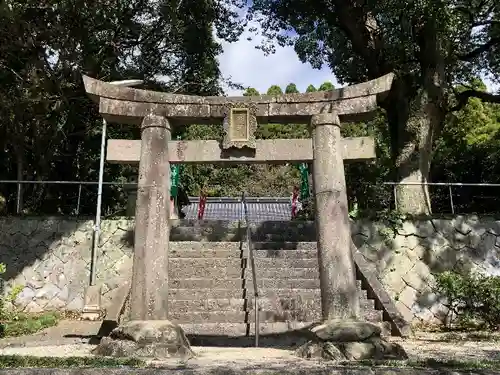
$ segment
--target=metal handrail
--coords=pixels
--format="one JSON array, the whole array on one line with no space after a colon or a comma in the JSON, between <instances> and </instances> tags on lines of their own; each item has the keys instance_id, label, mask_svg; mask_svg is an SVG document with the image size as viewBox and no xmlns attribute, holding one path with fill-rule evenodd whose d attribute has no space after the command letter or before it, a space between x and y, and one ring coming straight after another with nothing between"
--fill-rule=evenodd
<instances>
[{"instance_id":1,"label":"metal handrail","mask_svg":"<svg viewBox=\"0 0 500 375\"><path fill-rule=\"evenodd\" d=\"M500 187L500 184L492 183L461 183L439 182L425 182L414 181L410 182L383 182L384 185L393 186L394 201L397 209L397 190L398 186L437 186L448 187L450 205L452 214L455 214L455 207L453 197L452 187Z\"/></svg>"},{"instance_id":2,"label":"metal handrail","mask_svg":"<svg viewBox=\"0 0 500 375\"><path fill-rule=\"evenodd\" d=\"M246 199L245 193L243 191L241 200L243 208L244 216L246 224L246 235L249 258L252 274L253 285L254 291L254 308L255 330L255 347L259 347L259 334L260 330L259 311L259 295L255 263L251 239L251 231Z\"/></svg>"}]
</instances>

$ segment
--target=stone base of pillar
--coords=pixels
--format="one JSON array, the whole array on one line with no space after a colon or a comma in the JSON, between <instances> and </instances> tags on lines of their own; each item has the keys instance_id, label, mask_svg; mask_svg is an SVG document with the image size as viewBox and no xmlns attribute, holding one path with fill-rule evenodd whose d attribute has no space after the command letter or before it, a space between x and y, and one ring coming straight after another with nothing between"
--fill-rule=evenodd
<instances>
[{"instance_id":1,"label":"stone base of pillar","mask_svg":"<svg viewBox=\"0 0 500 375\"><path fill-rule=\"evenodd\" d=\"M180 326L167 320L152 320L150 321L129 321L121 324L111 332L110 337L104 337L98 346L93 350L93 354L100 356L123 357L148 358L160 359L171 358L179 358L186 360L195 356L191 348L188 340Z\"/></svg>"},{"instance_id":2,"label":"stone base of pillar","mask_svg":"<svg viewBox=\"0 0 500 375\"><path fill-rule=\"evenodd\" d=\"M84 320L96 321L102 319L104 312L101 305L101 295L102 289L100 285L94 285L89 287L85 290L84 301L84 305L83 309L81 313L81 319Z\"/></svg>"},{"instance_id":3,"label":"stone base of pillar","mask_svg":"<svg viewBox=\"0 0 500 375\"><path fill-rule=\"evenodd\" d=\"M356 361L373 359L378 360L402 360L409 359L404 349L401 345L387 341L381 336L382 330L378 325L366 322L353 320L334 320L313 326L308 329L307 335L310 339L309 341L297 349L296 354L302 358L311 359L316 359L320 358L329 360L342 361Z\"/></svg>"}]
</instances>

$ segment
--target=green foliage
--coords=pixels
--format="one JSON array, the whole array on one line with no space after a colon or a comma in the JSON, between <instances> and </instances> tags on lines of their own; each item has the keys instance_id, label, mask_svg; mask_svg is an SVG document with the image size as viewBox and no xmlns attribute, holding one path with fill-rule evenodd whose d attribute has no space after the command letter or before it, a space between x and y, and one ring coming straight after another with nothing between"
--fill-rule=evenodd
<instances>
[{"instance_id":1,"label":"green foliage","mask_svg":"<svg viewBox=\"0 0 500 375\"><path fill-rule=\"evenodd\" d=\"M396 73L391 95L379 103L387 112L388 131L384 136L390 150L392 181L428 181L433 152L433 141L438 138L446 117L455 100L451 88L458 83L468 83L472 77L487 72L497 77L500 70L498 51L500 47L499 28L500 13L496 0L448 0L398 1L386 0L365 2L361 5L356 1L340 0L327 5L321 0L302 1L298 0L254 0L248 14L260 23L264 36L261 48L268 53L274 52L276 44L293 46L300 60L309 63L315 68L330 67L337 80L343 84L353 84L380 77L389 73ZM407 209L413 213L424 213L427 201L425 193L418 193L426 188L419 190L401 186L398 202L400 209ZM498 102L500 98L469 90L470 96ZM490 133L494 125L487 121L480 130L481 134ZM471 134L472 138L480 141L488 138L477 134Z\"/></svg>"},{"instance_id":2,"label":"green foliage","mask_svg":"<svg viewBox=\"0 0 500 375\"><path fill-rule=\"evenodd\" d=\"M357 212L356 217L387 221L389 228L384 235L389 242L400 227L391 216L402 216L393 207L393 188L383 182L394 180L391 172L393 164L389 139L389 130L384 110L380 110L370 122L346 124L342 127L342 136L347 137L372 136L376 140L376 160L345 164L350 212ZM290 196L294 186L299 186L300 182L298 172L290 166L246 166L242 165L230 167L199 165L201 166L186 166L183 176L183 185L188 187L190 195L198 195L202 186L206 186L210 195L228 195L237 196L245 189L252 195L269 195ZM478 152L477 143L468 146L464 136L460 137L453 134L466 134L461 129L469 127L474 129L481 126L480 118L487 118L489 123L498 123L494 111L485 110L491 105L483 104L482 111L477 112L477 118L470 117L465 121L456 121L462 111L471 111L468 105L454 117L449 117L442 137L438 138L434 157L438 162L432 170L432 174L437 181L449 180L454 181L461 181L489 169L493 172L499 158L484 157L486 151ZM294 138L303 138L310 137L308 124L260 124L255 135L261 139ZM183 134L184 139L222 139L222 133L217 131L216 127L204 125L194 125L187 128ZM448 191L436 189L433 193L433 205L439 213L450 209ZM298 215L297 220L313 220L313 203L303 202L304 208ZM495 148L500 148L496 143L498 138L492 131L489 137L481 146L493 155ZM481 165L473 170L466 166L466 160L470 160L473 155ZM476 175L471 181L485 181L486 175ZM274 85L268 91L278 93L282 90ZM245 94L257 95L256 90L249 88ZM256 176L263 176L256 182ZM479 206L467 206L474 209ZM491 207L491 202L484 205ZM490 180L496 176L489 175Z\"/></svg>"},{"instance_id":3,"label":"green foliage","mask_svg":"<svg viewBox=\"0 0 500 375\"><path fill-rule=\"evenodd\" d=\"M117 0L111 7L108 1L61 0L54 6L40 6L40 2L29 0L21 2L8 0L0 3L0 95L4 98L0 103L0 156L0 179L17 180L71 180L98 181L100 142L102 120L97 107L84 92L81 73L107 81L137 78L145 81L144 88L181 93L208 95L221 95L222 79L216 58L221 52L221 44L214 39L213 30L222 40L235 41L245 26L238 20L238 7L243 6L239 0L191 1L172 2L164 0L155 2L140 0ZM78 194L78 185L29 185L24 187L24 214L73 214ZM103 214L110 215L123 210L125 194L122 189L112 189L105 187ZM137 174L137 167L105 164L105 180L124 181ZM81 198L80 214L87 215L95 213L95 187L83 186ZM108 127L109 138L140 139L138 127L113 125ZM0 195L6 197L8 214L15 211L16 185L0 185Z\"/></svg>"},{"instance_id":4,"label":"green foliage","mask_svg":"<svg viewBox=\"0 0 500 375\"><path fill-rule=\"evenodd\" d=\"M267 95L278 96L283 94L282 88L276 85L272 85L267 91Z\"/></svg>"},{"instance_id":5,"label":"green foliage","mask_svg":"<svg viewBox=\"0 0 500 375\"><path fill-rule=\"evenodd\" d=\"M485 103L476 98L469 100L468 105L448 117L440 137L435 141L434 161L431 171L434 181L500 183L500 175L499 153L500 147L500 105ZM465 187L453 187L454 204L456 212L481 213L489 213L497 211L498 194L494 188ZM439 212L450 212L449 190L443 187L431 189L434 209ZM470 85L477 89L485 89L482 81L474 80ZM459 91L466 87L457 87Z\"/></svg>"},{"instance_id":6,"label":"green foliage","mask_svg":"<svg viewBox=\"0 0 500 375\"><path fill-rule=\"evenodd\" d=\"M286 87L285 92L286 94L290 94L299 93L299 91L294 83L291 83Z\"/></svg>"},{"instance_id":7,"label":"green foliage","mask_svg":"<svg viewBox=\"0 0 500 375\"><path fill-rule=\"evenodd\" d=\"M0 356L0 368L12 369L21 368L124 368L145 368L154 367L154 365L149 365L144 361L139 359L92 357L45 357L19 356L15 355L11 356ZM497 360L462 360L457 359L451 360L420 359L403 361L395 360L373 360L351 361L342 361L338 363L338 366L352 367L353 365L357 366L403 368L417 368L415 369L430 368L456 370L496 370L500 369L500 362Z\"/></svg>"},{"instance_id":8,"label":"green foliage","mask_svg":"<svg viewBox=\"0 0 500 375\"><path fill-rule=\"evenodd\" d=\"M419 368L417 369L427 368L458 370L490 369L491 370L500 369L500 361L495 359L491 360L487 359L461 360L462 359L440 360L432 358L425 359L419 359L403 361L395 360L362 360L354 362L356 366L363 366L376 367L380 366L398 368ZM353 361L345 364L353 366ZM344 364L342 361L340 365Z\"/></svg>"},{"instance_id":9,"label":"green foliage","mask_svg":"<svg viewBox=\"0 0 500 375\"><path fill-rule=\"evenodd\" d=\"M496 330L500 327L500 276L487 276L477 273L460 273L452 271L447 271L442 273L435 275L436 283L436 292L443 296L450 311L447 317L443 323L449 328L456 326L463 328L475 326Z\"/></svg>"},{"instance_id":10,"label":"green foliage","mask_svg":"<svg viewBox=\"0 0 500 375\"><path fill-rule=\"evenodd\" d=\"M260 95L258 91L254 88L250 87L251 88L248 88L244 91L243 96L258 96Z\"/></svg>"},{"instance_id":11,"label":"green foliage","mask_svg":"<svg viewBox=\"0 0 500 375\"><path fill-rule=\"evenodd\" d=\"M349 217L354 220L358 219L360 215L360 211L357 203L355 203L354 202L353 207L349 212Z\"/></svg>"},{"instance_id":12,"label":"green foliage","mask_svg":"<svg viewBox=\"0 0 500 375\"><path fill-rule=\"evenodd\" d=\"M335 89L334 85L331 82L327 81L326 81L319 87L318 91L330 91Z\"/></svg>"},{"instance_id":13,"label":"green foliage","mask_svg":"<svg viewBox=\"0 0 500 375\"><path fill-rule=\"evenodd\" d=\"M10 356L0 356L0 368L83 368L121 367L125 366L134 368L141 367L146 367L146 363L142 360L131 358L111 358L89 357L45 357L23 356L14 355Z\"/></svg>"},{"instance_id":14,"label":"green foliage","mask_svg":"<svg viewBox=\"0 0 500 375\"><path fill-rule=\"evenodd\" d=\"M53 312L49 312L42 314L28 314L17 311L14 306L14 302L25 287L21 286L13 286L6 296L0 296L0 337L18 336L32 334L57 324L59 320L59 314ZM4 274L7 270L5 264L0 263L0 275Z\"/></svg>"},{"instance_id":15,"label":"green foliage","mask_svg":"<svg viewBox=\"0 0 500 375\"><path fill-rule=\"evenodd\" d=\"M50 327L56 326L59 322L61 317L57 312L48 312L41 314L29 314L12 311L5 316L3 322L3 337L16 337L34 334Z\"/></svg>"},{"instance_id":16,"label":"green foliage","mask_svg":"<svg viewBox=\"0 0 500 375\"><path fill-rule=\"evenodd\" d=\"M319 91L314 87L315 86L311 84L311 85L308 86L306 90L307 93Z\"/></svg>"},{"instance_id":17,"label":"green foliage","mask_svg":"<svg viewBox=\"0 0 500 375\"><path fill-rule=\"evenodd\" d=\"M2 295L0 297L0 320L8 319L14 317L15 319L15 311L13 314L9 309L8 304L12 304L16 299L19 294L20 294L24 287L22 286L14 286L9 292L6 296ZM7 271L5 263L0 263L0 277Z\"/></svg>"}]
</instances>

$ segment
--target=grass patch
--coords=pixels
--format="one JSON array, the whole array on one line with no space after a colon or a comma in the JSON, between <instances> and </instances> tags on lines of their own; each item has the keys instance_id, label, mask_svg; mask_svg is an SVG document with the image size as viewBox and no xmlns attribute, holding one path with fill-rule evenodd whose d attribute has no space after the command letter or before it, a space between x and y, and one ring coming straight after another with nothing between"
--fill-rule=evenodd
<instances>
[{"instance_id":1,"label":"grass patch","mask_svg":"<svg viewBox=\"0 0 500 375\"><path fill-rule=\"evenodd\" d=\"M146 365L144 361L138 359L118 358L82 357L68 357L64 358L52 357L19 356L13 355L11 356L0 356L0 368L74 368L91 367L95 368L108 367L145 367Z\"/></svg>"},{"instance_id":2,"label":"grass patch","mask_svg":"<svg viewBox=\"0 0 500 375\"><path fill-rule=\"evenodd\" d=\"M1 321L2 330L1 335L3 337L14 337L33 334L50 327L57 325L61 316L55 312L48 312L41 314L31 314L17 313L11 316L8 316Z\"/></svg>"},{"instance_id":3,"label":"grass patch","mask_svg":"<svg viewBox=\"0 0 500 375\"><path fill-rule=\"evenodd\" d=\"M447 360L425 359L420 360L386 360L382 361L372 360L366 360L354 362L343 362L342 365L352 365L376 367L387 367L410 368L436 368L460 370L474 370L479 369L500 370L500 360Z\"/></svg>"},{"instance_id":4,"label":"grass patch","mask_svg":"<svg viewBox=\"0 0 500 375\"><path fill-rule=\"evenodd\" d=\"M148 365L145 361L134 358L85 357L68 357L64 358L56 357L41 357L9 355L0 355L0 368L114 368L118 367L141 368L158 368L154 365ZM451 360L443 361L432 359L424 359L426 360L409 361L387 360L376 360L348 361L335 364L339 366L352 367L380 367L403 368L427 368L457 370L500 370L500 360L473 360L467 361Z\"/></svg>"}]
</instances>

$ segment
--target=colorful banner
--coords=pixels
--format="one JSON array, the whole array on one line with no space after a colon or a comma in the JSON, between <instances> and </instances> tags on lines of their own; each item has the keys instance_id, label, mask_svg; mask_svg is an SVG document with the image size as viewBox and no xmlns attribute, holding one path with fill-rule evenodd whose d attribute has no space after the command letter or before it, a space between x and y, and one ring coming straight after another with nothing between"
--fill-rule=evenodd
<instances>
[{"instance_id":1,"label":"colorful banner","mask_svg":"<svg viewBox=\"0 0 500 375\"><path fill-rule=\"evenodd\" d=\"M301 180L300 196L300 200L303 201L308 198L309 198L310 194L309 181L309 172L308 167L306 163L301 163L298 168L300 172Z\"/></svg>"},{"instance_id":2,"label":"colorful banner","mask_svg":"<svg viewBox=\"0 0 500 375\"><path fill-rule=\"evenodd\" d=\"M172 198L176 199L178 194L178 190L180 178L180 166L179 164L175 164L171 166L171 193L170 193ZM179 136L175 139L179 140L182 138Z\"/></svg>"},{"instance_id":3,"label":"colorful banner","mask_svg":"<svg viewBox=\"0 0 500 375\"><path fill-rule=\"evenodd\" d=\"M198 208L198 220L202 220L204 216L205 207L206 205L207 195L204 191L200 191L199 203Z\"/></svg>"},{"instance_id":4,"label":"colorful banner","mask_svg":"<svg viewBox=\"0 0 500 375\"><path fill-rule=\"evenodd\" d=\"M296 218L298 211L298 203L299 189L296 187L295 186L293 190L292 201L292 211L291 213L292 219Z\"/></svg>"}]
</instances>

